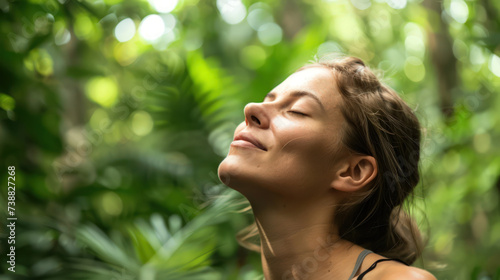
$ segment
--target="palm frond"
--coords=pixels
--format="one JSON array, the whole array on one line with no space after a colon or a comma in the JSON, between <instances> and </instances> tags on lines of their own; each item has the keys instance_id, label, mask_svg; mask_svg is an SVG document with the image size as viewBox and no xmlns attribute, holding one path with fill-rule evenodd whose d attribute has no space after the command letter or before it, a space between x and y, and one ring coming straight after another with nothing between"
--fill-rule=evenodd
<instances>
[{"instance_id":1,"label":"palm frond","mask_svg":"<svg viewBox=\"0 0 500 280\"><path fill-rule=\"evenodd\" d=\"M210 268L210 258L216 250L217 242L215 225L227 221L228 214L241 207L241 203L235 203L237 193L231 190L225 190L220 195L213 199L201 213L182 227L179 216L172 215L167 224L160 214L153 214L148 222L140 218L127 229L129 244L115 242L96 226L91 224L79 227L76 235L79 242L90 250L99 260L74 259L71 266L76 277L94 275L98 278L91 279L104 279L120 273L128 277L138 277L134 279L218 279L219 273ZM131 251L136 253L132 256L127 253ZM128 246L134 247L130 251Z\"/></svg>"}]
</instances>

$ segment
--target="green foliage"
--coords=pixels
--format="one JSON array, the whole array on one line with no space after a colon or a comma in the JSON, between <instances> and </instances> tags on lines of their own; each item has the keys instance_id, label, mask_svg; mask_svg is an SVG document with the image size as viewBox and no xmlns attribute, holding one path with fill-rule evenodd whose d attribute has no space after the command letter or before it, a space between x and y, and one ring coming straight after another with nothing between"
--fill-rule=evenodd
<instances>
[{"instance_id":1,"label":"green foliage","mask_svg":"<svg viewBox=\"0 0 500 280\"><path fill-rule=\"evenodd\" d=\"M236 125L243 120L242 111L245 103L259 101L289 74L313 58L333 51L361 57L370 65L383 71L384 80L399 92L414 107L426 131L423 146L421 192L427 200L416 199L416 214L429 240L421 265L441 279L500 279L500 217L498 204L500 188L500 100L495 92L500 86L500 3L491 0L475 1L452 0L440 1L372 0L302 1L233 1L234 6L224 6L225 1L128 1L116 0L16 1L0 1L0 86L0 155L3 171L9 166L16 166L16 273L6 272L0 279L255 279L261 277L260 256L238 247L234 234L250 222L250 217L234 212L243 207L237 194L220 186L215 170L226 152ZM7 187L0 189L1 220L7 219ZM1 231L2 270L6 270L5 254L7 231ZM164 26L145 24L148 15L160 15ZM7 182L7 172L0 172L1 182Z\"/></svg>"}]
</instances>

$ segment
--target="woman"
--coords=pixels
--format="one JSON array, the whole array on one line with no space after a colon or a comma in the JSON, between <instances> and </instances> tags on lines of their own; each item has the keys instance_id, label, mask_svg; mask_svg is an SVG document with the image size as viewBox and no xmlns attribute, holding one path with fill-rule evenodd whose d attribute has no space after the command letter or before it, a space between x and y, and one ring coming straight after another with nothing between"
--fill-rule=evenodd
<instances>
[{"instance_id":1,"label":"woman","mask_svg":"<svg viewBox=\"0 0 500 280\"><path fill-rule=\"evenodd\" d=\"M393 90L382 84L361 60L353 57L346 57L316 63L301 68L268 94L262 103L250 103L244 108L245 121L238 126L228 154L219 167L219 177L224 184L240 192L249 200L258 230L265 280L291 279L435 279L429 272L409 266L420 254L419 235L415 232L413 224L400 208L403 202L412 192L419 180L418 167L420 144L420 125L412 111Z\"/></svg>"}]
</instances>

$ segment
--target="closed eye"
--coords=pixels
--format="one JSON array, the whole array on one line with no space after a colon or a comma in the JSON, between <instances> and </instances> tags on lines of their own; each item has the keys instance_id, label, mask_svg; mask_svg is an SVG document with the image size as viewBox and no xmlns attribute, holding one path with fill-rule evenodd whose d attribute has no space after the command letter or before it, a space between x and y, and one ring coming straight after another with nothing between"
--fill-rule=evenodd
<instances>
[{"instance_id":1,"label":"closed eye","mask_svg":"<svg viewBox=\"0 0 500 280\"><path fill-rule=\"evenodd\" d=\"M307 116L307 114L297 111L287 111L290 113L302 116Z\"/></svg>"}]
</instances>

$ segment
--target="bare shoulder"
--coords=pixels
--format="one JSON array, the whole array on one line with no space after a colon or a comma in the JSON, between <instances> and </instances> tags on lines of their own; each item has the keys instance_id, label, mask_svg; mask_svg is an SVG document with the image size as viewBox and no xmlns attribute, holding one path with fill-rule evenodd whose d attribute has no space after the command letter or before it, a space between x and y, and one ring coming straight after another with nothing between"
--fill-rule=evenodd
<instances>
[{"instance_id":1,"label":"bare shoulder","mask_svg":"<svg viewBox=\"0 0 500 280\"><path fill-rule=\"evenodd\" d=\"M379 279L390 280L398 280L402 279L419 280L437 280L432 274L425 270L419 268L402 265L395 265L386 268L383 273L382 277Z\"/></svg>"}]
</instances>

